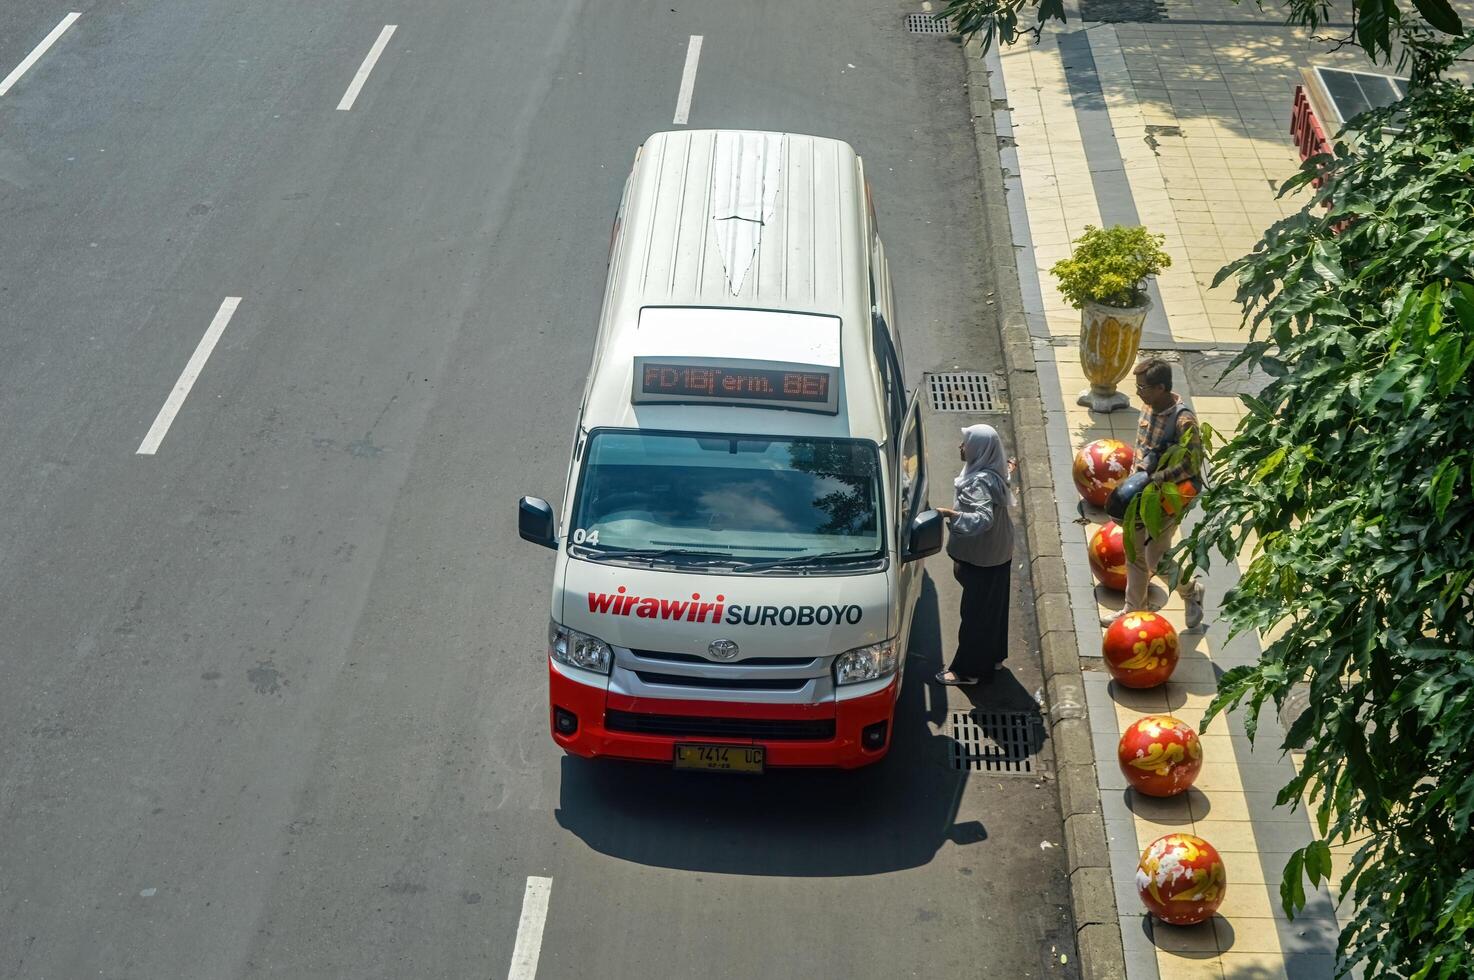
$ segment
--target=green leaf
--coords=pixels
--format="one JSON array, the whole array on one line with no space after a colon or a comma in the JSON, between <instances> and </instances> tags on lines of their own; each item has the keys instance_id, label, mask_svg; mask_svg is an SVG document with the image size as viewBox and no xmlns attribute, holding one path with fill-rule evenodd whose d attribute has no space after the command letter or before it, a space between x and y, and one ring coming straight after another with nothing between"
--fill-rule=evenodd
<instances>
[{"instance_id":1,"label":"green leaf","mask_svg":"<svg viewBox=\"0 0 1474 980\"><path fill-rule=\"evenodd\" d=\"M1431 283L1422 291L1420 318L1424 330L1429 337L1437 335L1443 327L1442 300L1442 287L1440 283Z\"/></svg>"},{"instance_id":2,"label":"green leaf","mask_svg":"<svg viewBox=\"0 0 1474 980\"><path fill-rule=\"evenodd\" d=\"M1291 854L1283 871L1280 892L1282 907L1289 918L1293 919L1296 913L1304 908L1306 901L1302 872L1305 858L1305 847Z\"/></svg>"},{"instance_id":3,"label":"green leaf","mask_svg":"<svg viewBox=\"0 0 1474 980\"><path fill-rule=\"evenodd\" d=\"M1415 366L1411 361L1403 361L1392 367L1384 370L1374 378L1370 387L1362 399L1363 409L1370 412L1376 411L1378 404L1393 388L1399 386Z\"/></svg>"},{"instance_id":4,"label":"green leaf","mask_svg":"<svg viewBox=\"0 0 1474 980\"><path fill-rule=\"evenodd\" d=\"M1318 887L1322 883L1330 878L1332 871L1332 865L1330 848L1328 842L1322 839L1314 841L1304 849L1304 865L1306 873L1313 885Z\"/></svg>"},{"instance_id":5,"label":"green leaf","mask_svg":"<svg viewBox=\"0 0 1474 980\"><path fill-rule=\"evenodd\" d=\"M1268 405L1260 399L1252 395L1245 393L1241 393L1239 397L1241 401L1250 411L1254 415L1260 418L1267 419L1271 417L1272 413Z\"/></svg>"},{"instance_id":6,"label":"green leaf","mask_svg":"<svg viewBox=\"0 0 1474 980\"><path fill-rule=\"evenodd\" d=\"M1128 502L1120 526L1123 530L1123 549L1128 562L1134 561L1139 551L1137 547L1137 535L1125 533L1125 529L1138 526L1141 519L1142 500L1143 494L1139 493Z\"/></svg>"},{"instance_id":7,"label":"green leaf","mask_svg":"<svg viewBox=\"0 0 1474 980\"><path fill-rule=\"evenodd\" d=\"M1463 27L1459 16L1446 0L1413 0L1414 6L1427 22L1438 30L1451 35L1463 35Z\"/></svg>"},{"instance_id":8,"label":"green leaf","mask_svg":"<svg viewBox=\"0 0 1474 980\"><path fill-rule=\"evenodd\" d=\"M1331 285L1336 285L1342 281L1344 273L1337 260L1324 242L1318 242L1312 249L1310 255L1311 268L1319 278Z\"/></svg>"},{"instance_id":9,"label":"green leaf","mask_svg":"<svg viewBox=\"0 0 1474 980\"><path fill-rule=\"evenodd\" d=\"M1038 19L1041 23L1051 19L1063 22L1067 21L1063 0L1040 0L1038 7Z\"/></svg>"},{"instance_id":10,"label":"green leaf","mask_svg":"<svg viewBox=\"0 0 1474 980\"><path fill-rule=\"evenodd\" d=\"M1446 397L1464 377L1467 365L1462 362L1462 353L1460 341L1457 336L1445 336L1435 347L1432 356L1437 365L1436 372L1437 387L1440 394Z\"/></svg>"},{"instance_id":11,"label":"green leaf","mask_svg":"<svg viewBox=\"0 0 1474 980\"><path fill-rule=\"evenodd\" d=\"M1161 491L1157 485L1149 484L1137 498L1143 500L1142 507L1144 523L1149 535L1153 537L1159 537L1165 525L1166 517L1163 510L1161 498Z\"/></svg>"},{"instance_id":12,"label":"green leaf","mask_svg":"<svg viewBox=\"0 0 1474 980\"><path fill-rule=\"evenodd\" d=\"M1206 731L1210 722L1224 710L1231 710L1256 689L1257 671L1253 665L1241 665L1229 669L1218 680L1218 691L1201 721L1201 730Z\"/></svg>"},{"instance_id":13,"label":"green leaf","mask_svg":"<svg viewBox=\"0 0 1474 980\"><path fill-rule=\"evenodd\" d=\"M1252 482L1261 483L1271 474L1282 465L1289 451L1289 446L1280 446L1274 450L1256 470L1252 478Z\"/></svg>"},{"instance_id":14,"label":"green leaf","mask_svg":"<svg viewBox=\"0 0 1474 980\"><path fill-rule=\"evenodd\" d=\"M1369 753L1365 736L1358 723L1353 708L1347 707L1342 710L1342 723L1339 727L1341 748L1345 751L1347 768L1355 773L1361 789L1366 795L1371 804L1380 808L1382 801L1381 781L1376 766Z\"/></svg>"},{"instance_id":15,"label":"green leaf","mask_svg":"<svg viewBox=\"0 0 1474 980\"><path fill-rule=\"evenodd\" d=\"M1450 295L1450 302L1465 331L1474 330L1474 287L1466 283L1459 283L1457 290Z\"/></svg>"},{"instance_id":16,"label":"green leaf","mask_svg":"<svg viewBox=\"0 0 1474 980\"><path fill-rule=\"evenodd\" d=\"M1436 469L1429 488L1429 495L1439 521L1444 519L1459 477L1458 470L1454 467L1452 458L1445 458Z\"/></svg>"}]
</instances>

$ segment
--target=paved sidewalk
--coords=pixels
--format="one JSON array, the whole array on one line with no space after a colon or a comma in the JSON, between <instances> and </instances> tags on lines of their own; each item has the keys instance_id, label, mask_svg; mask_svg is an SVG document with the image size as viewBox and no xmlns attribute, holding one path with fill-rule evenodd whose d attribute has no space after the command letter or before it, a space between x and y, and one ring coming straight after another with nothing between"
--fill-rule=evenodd
<instances>
[{"instance_id":1,"label":"paved sidewalk","mask_svg":"<svg viewBox=\"0 0 1474 980\"><path fill-rule=\"evenodd\" d=\"M1086 383L1078 359L1079 313L1063 302L1047 272L1088 224L1140 223L1165 235L1174 266L1156 281L1142 347L1174 361L1175 386L1212 427L1231 433L1242 414L1237 395L1252 379L1219 380L1219 372L1248 338L1232 299L1233 285L1209 288L1222 264L1250 250L1264 228L1302 206L1301 198L1276 200L1275 190L1299 165L1287 128L1300 67L1316 64L1371 70L1359 51L1339 51L1281 23L1280 13L1218 0L1161 3L1090 0L1068 7L1069 24L1049 27L1042 41L988 54L988 64L1020 282L1042 398L1070 601L1081 662L1119 922L1128 973L1134 980L1314 980L1333 976L1337 920L1331 896L1322 890L1293 922L1281 911L1277 885L1287 854L1312 839L1307 813L1274 807L1275 794L1294 775L1293 760L1279 753L1279 719L1262 715L1257 749L1246 741L1241 718L1218 719L1203 737L1206 763L1193 791L1173 800L1148 800L1129 791L1115 761L1116 742L1126 725L1144 713L1171 713L1197 728L1223 670L1256 660L1261 650L1251 636L1230 642L1215 610L1240 569L1221 565L1207 577L1207 628L1182 635L1182 661L1169 685L1147 692L1118 688L1100 666L1098 615L1120 607L1121 595L1093 587L1085 546L1105 515L1080 509L1069 470L1075 449L1097 437L1135 440L1135 410L1098 416L1074 403ZM1147 918L1136 896L1134 876L1139 853L1151 840L1181 829L1213 842L1226 859L1229 889L1218 917L1200 927L1170 928ZM1182 603L1156 584L1153 595L1176 626L1182 627ZM1152 23L1082 23L1079 16L1118 17L1133 11Z\"/></svg>"}]
</instances>

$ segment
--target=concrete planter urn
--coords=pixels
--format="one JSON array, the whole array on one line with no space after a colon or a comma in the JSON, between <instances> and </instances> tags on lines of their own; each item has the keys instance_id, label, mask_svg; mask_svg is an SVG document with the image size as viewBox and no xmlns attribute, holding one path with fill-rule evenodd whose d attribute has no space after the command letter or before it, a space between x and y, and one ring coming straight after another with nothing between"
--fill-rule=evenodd
<instances>
[{"instance_id":1,"label":"concrete planter urn","mask_svg":"<svg viewBox=\"0 0 1474 980\"><path fill-rule=\"evenodd\" d=\"M1084 232L1074 243L1070 257L1055 263L1050 270L1057 281L1059 293L1072 306L1083 311L1079 350L1082 366L1090 388L1079 396L1078 403L1099 414L1130 407L1130 397L1117 391L1116 385L1132 369L1138 350L1143 324L1151 304L1145 293L1148 281L1171 265L1171 257L1163 249L1165 236L1151 233L1145 227L1116 225L1103 229L1086 224Z\"/></svg>"},{"instance_id":2,"label":"concrete planter urn","mask_svg":"<svg viewBox=\"0 0 1474 980\"><path fill-rule=\"evenodd\" d=\"M1076 403L1098 413L1107 413L1131 407L1131 398L1117 389L1117 385L1133 367L1137 356L1144 321L1151 306L1150 300L1143 296L1140 305L1125 308L1109 306L1089 300L1081 304L1082 320L1079 350L1082 367L1091 387L1080 393Z\"/></svg>"}]
</instances>

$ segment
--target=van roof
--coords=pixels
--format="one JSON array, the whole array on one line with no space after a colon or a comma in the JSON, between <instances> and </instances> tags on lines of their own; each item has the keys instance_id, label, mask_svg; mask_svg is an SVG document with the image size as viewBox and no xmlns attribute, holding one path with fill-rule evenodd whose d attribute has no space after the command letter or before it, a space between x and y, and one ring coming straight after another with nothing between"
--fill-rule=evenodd
<instances>
[{"instance_id":1,"label":"van roof","mask_svg":"<svg viewBox=\"0 0 1474 980\"><path fill-rule=\"evenodd\" d=\"M633 167L610 262L610 278L585 408L584 425L803 435L850 436L885 441L884 397L872 342L867 251L870 239L862 164L852 148L839 140L793 134L712 130L657 133L645 141ZM759 407L695 404L632 404L634 357L650 354L648 339L639 337L642 310L652 307L697 307L818 314L839 319L841 375L837 416ZM728 331L718 343L731 358L771 359L773 353L755 342L765 331ZM797 317L820 326L834 321Z\"/></svg>"}]
</instances>

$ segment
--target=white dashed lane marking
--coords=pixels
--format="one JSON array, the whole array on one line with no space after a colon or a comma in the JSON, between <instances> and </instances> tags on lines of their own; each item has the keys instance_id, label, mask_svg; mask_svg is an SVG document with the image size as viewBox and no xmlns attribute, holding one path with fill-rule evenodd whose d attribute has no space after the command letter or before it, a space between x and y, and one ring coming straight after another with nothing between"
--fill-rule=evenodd
<instances>
[{"instance_id":1,"label":"white dashed lane marking","mask_svg":"<svg viewBox=\"0 0 1474 980\"><path fill-rule=\"evenodd\" d=\"M0 82L0 96L4 96L25 73L33 66L68 28L81 16L81 12L72 12L67 14L57 26L28 54L26 58Z\"/></svg>"},{"instance_id":2,"label":"white dashed lane marking","mask_svg":"<svg viewBox=\"0 0 1474 980\"><path fill-rule=\"evenodd\" d=\"M398 26L391 24L384 27L362 63L337 107L338 111L347 111L351 109L360 91Z\"/></svg>"},{"instance_id":3,"label":"white dashed lane marking","mask_svg":"<svg viewBox=\"0 0 1474 980\"><path fill-rule=\"evenodd\" d=\"M690 37L673 123L677 125L686 125L692 100L697 69L703 39L702 35L694 35Z\"/></svg>"},{"instance_id":4,"label":"white dashed lane marking","mask_svg":"<svg viewBox=\"0 0 1474 980\"><path fill-rule=\"evenodd\" d=\"M165 402L136 453L142 455L154 455L166 434L227 325L241 301L241 297L226 297Z\"/></svg>"},{"instance_id":5,"label":"white dashed lane marking","mask_svg":"<svg viewBox=\"0 0 1474 980\"><path fill-rule=\"evenodd\" d=\"M514 949L508 973L508 980L534 980L537 970L544 927L547 915L552 882L552 878L531 876L527 879L523 900L522 910Z\"/></svg>"}]
</instances>

